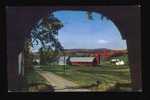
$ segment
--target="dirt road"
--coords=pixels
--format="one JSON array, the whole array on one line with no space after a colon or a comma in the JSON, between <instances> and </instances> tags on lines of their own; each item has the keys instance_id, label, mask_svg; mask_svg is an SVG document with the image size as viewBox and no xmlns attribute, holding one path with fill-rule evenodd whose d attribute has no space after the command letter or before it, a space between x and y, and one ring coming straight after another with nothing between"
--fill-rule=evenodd
<instances>
[{"instance_id":1,"label":"dirt road","mask_svg":"<svg viewBox=\"0 0 150 100\"><path fill-rule=\"evenodd\" d=\"M65 79L57 75L47 71L37 71L40 75L44 77L49 83L51 85L54 87L56 93L57 91L60 92L82 92L86 91L87 92L91 90L85 89L73 89L73 87L77 87L79 85L77 84L76 84L71 81Z\"/></svg>"}]
</instances>

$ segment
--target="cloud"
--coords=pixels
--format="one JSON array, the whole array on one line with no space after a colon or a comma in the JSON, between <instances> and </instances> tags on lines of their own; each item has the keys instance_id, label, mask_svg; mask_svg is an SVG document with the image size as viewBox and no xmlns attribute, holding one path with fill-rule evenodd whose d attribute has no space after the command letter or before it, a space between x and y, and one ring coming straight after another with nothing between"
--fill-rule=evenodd
<instances>
[{"instance_id":1,"label":"cloud","mask_svg":"<svg viewBox=\"0 0 150 100\"><path fill-rule=\"evenodd\" d=\"M109 43L109 41L105 40L98 40L97 43L101 44L105 44Z\"/></svg>"}]
</instances>

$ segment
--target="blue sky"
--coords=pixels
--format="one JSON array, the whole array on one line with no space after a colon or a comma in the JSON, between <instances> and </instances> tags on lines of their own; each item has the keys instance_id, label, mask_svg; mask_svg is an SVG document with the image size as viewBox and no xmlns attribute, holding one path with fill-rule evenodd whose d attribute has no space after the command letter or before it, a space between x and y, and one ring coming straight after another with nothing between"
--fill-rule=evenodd
<instances>
[{"instance_id":1,"label":"blue sky","mask_svg":"<svg viewBox=\"0 0 150 100\"><path fill-rule=\"evenodd\" d=\"M60 20L61 20L64 25L64 27L63 28L59 30L59 33L58 38L64 48L68 49L77 48L85 48L89 49L100 48L119 49L126 49L126 41L124 40L122 40L120 33L116 26L115 26L111 20L108 20L104 18L102 21L101 16L99 13L92 13L93 17L93 20L89 20L87 17L87 16L86 12L82 11L56 11L58 12L54 12L54 16L55 16ZM34 50L38 48L38 47L34 49Z\"/></svg>"}]
</instances>

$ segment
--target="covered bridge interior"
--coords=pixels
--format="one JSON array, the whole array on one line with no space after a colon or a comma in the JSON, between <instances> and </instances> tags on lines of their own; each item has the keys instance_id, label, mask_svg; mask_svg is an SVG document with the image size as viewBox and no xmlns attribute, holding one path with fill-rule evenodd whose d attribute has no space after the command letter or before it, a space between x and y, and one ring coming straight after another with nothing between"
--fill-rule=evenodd
<instances>
[{"instance_id":1,"label":"covered bridge interior","mask_svg":"<svg viewBox=\"0 0 150 100\"><path fill-rule=\"evenodd\" d=\"M122 38L126 40L127 42L127 46L129 57L129 61L131 73L132 86L133 90L137 91L142 90L141 66L141 35L141 24L140 7L136 6L58 6L38 7L33 7L27 6L29 7L7 7L6 10L7 40L7 59L8 85L8 89L10 90L17 89L19 84L21 84L22 79L18 73L18 57L19 53L23 51L25 39L25 36L30 36L30 32L32 28L33 25L41 18L49 15L49 13L50 13L61 10L66 10L85 11L90 11L100 13L106 17L114 22L114 23L118 28L121 34Z\"/></svg>"}]
</instances>

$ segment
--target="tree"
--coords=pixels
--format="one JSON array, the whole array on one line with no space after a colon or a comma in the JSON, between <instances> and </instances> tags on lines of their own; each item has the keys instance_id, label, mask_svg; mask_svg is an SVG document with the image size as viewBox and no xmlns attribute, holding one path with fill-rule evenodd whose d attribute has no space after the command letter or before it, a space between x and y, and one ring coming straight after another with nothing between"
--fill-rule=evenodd
<instances>
[{"instance_id":1,"label":"tree","mask_svg":"<svg viewBox=\"0 0 150 100\"><path fill-rule=\"evenodd\" d=\"M87 16L89 20L93 20L92 12L90 11L85 12L87 13ZM105 17L107 20L108 20L110 19L106 16L104 16L102 13L101 18L102 21Z\"/></svg>"},{"instance_id":2,"label":"tree","mask_svg":"<svg viewBox=\"0 0 150 100\"><path fill-rule=\"evenodd\" d=\"M42 45L42 48L47 48L48 50L59 51L63 50L63 48L58 40L56 36L58 35L58 30L63 27L63 25L60 20L58 20L52 13L49 17L45 17L43 18L34 26L32 31L31 32L31 36L33 41L31 42L34 43L36 40L36 45L40 44L39 43L39 40ZM32 43L33 48L34 46Z\"/></svg>"},{"instance_id":3,"label":"tree","mask_svg":"<svg viewBox=\"0 0 150 100\"><path fill-rule=\"evenodd\" d=\"M43 64L53 63L53 62L57 61L59 55L57 51L55 51L49 50L45 48L41 48L39 49L40 57L40 63Z\"/></svg>"},{"instance_id":4,"label":"tree","mask_svg":"<svg viewBox=\"0 0 150 100\"><path fill-rule=\"evenodd\" d=\"M92 12L88 11L87 13L88 19L93 20Z\"/></svg>"},{"instance_id":5,"label":"tree","mask_svg":"<svg viewBox=\"0 0 150 100\"><path fill-rule=\"evenodd\" d=\"M51 51L55 51L55 55L63 50L63 48L57 38L58 32L58 30L62 28L63 27L63 23L61 23L61 21L56 18L53 14L50 14L50 16L45 17L39 20L39 22L34 25L31 31L31 37L26 37L25 45L25 49L26 61L32 61L32 59L30 57L31 53L29 52L32 45L33 48L38 45L41 44L41 48L40 51L42 59L42 63L47 63L44 61L48 60L48 52L45 50ZM28 66L33 64L32 63L32 62L25 62ZM37 44L34 44L35 43Z\"/></svg>"}]
</instances>

